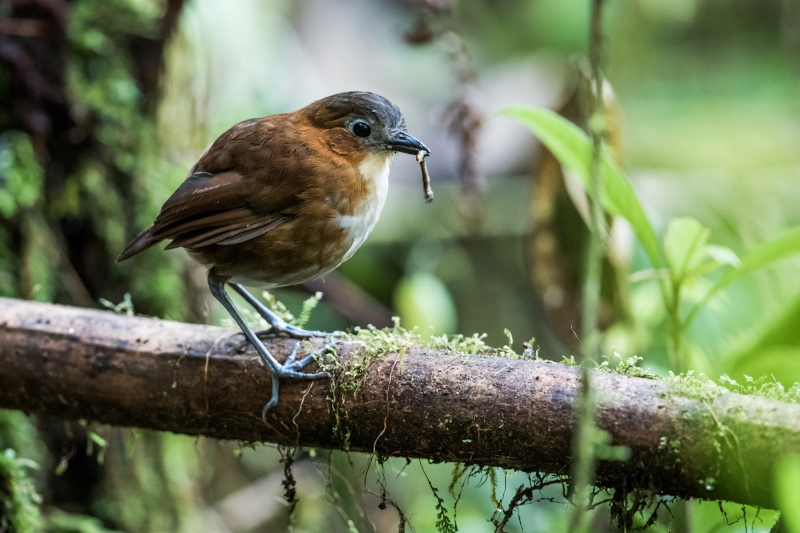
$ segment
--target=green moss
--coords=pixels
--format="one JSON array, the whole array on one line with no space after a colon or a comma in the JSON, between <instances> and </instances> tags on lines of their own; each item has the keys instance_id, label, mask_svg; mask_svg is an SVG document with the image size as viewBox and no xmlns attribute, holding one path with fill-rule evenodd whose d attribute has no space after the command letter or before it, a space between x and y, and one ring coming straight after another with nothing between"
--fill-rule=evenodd
<instances>
[{"instance_id":1,"label":"green moss","mask_svg":"<svg viewBox=\"0 0 800 533\"><path fill-rule=\"evenodd\" d=\"M320 356L319 362L321 369L329 372L335 377L331 381L330 393L328 399L332 405L334 421L334 432L339 438L346 452L349 448L349 439L350 433L347 427L347 414L344 404L345 395L349 394L356 395L362 385L370 367L375 361L384 359L388 354L396 353L400 356L399 371L403 371L405 354L412 348L430 351L443 355L460 354L465 357L469 355L477 354L517 359L527 359L538 360L538 350L530 349L535 339L523 344L524 351L521 355L512 348L513 339L510 333L506 330L509 343L500 348L492 348L484 342L486 334L475 334L468 336L460 334L423 337L416 328L410 330L401 326L399 317L393 317L394 325L390 328L379 329L371 325L365 328L355 328L352 333L343 333L338 340L351 344L354 348L346 363L334 353L327 353ZM274 309L278 306L271 302Z\"/></svg>"},{"instance_id":2,"label":"green moss","mask_svg":"<svg viewBox=\"0 0 800 533\"><path fill-rule=\"evenodd\" d=\"M658 379L657 376L650 374L643 368L639 365L644 359L639 356L634 356L626 358L615 351L612 356L596 366L595 370L606 372L614 373L627 376L651 379ZM615 367L611 366L613 359L619 359L618 363Z\"/></svg>"},{"instance_id":3,"label":"green moss","mask_svg":"<svg viewBox=\"0 0 800 533\"><path fill-rule=\"evenodd\" d=\"M391 353L398 353L402 360L409 349L415 348L444 355L461 354L465 356L476 354L514 359L545 361L539 357L539 349L532 350L535 338L523 344L524 351L520 354L513 349L513 338L507 329L506 333L509 343L499 348L494 348L485 343L486 334L460 335L447 335L423 337L416 329L409 330L401 326L399 318L394 317L394 327L381 329L370 326L366 328L355 328L353 333L344 333L339 339L356 346L350 358L345 364L333 354L325 355L320 362L323 369L336 374L338 387L343 391L353 392L359 389L371 364ZM739 383L725 375L721 376L718 383L702 373L696 374L692 370L678 375L671 372L666 379L669 385L668 394L710 401L720 394L732 392L800 404L800 383L796 383L788 389L779 382L763 377L757 380L745 375L745 383ZM643 360L640 356L625 357L615 352L611 357L603 356L603 362L586 361L596 370L627 376L661 380L640 366ZM563 356L559 364L566 366L578 366L574 356Z\"/></svg>"},{"instance_id":4,"label":"green moss","mask_svg":"<svg viewBox=\"0 0 800 533\"><path fill-rule=\"evenodd\" d=\"M401 326L399 317L393 317L394 325L390 328L379 329L371 325L365 328L356 327L352 333L344 333L339 339L355 346L353 353L346 366L341 366L341 362L335 358L327 358L322 362L323 368L329 371L340 371L342 385L345 390L354 390L358 388L371 363L378 358L382 358L391 353L399 354L402 361L409 349L414 348L436 352L442 355L461 354L465 356L478 354L516 359L531 359L538 360L538 348L535 352L529 348L535 341L534 339L524 344L525 349L522 354L518 353L511 347L513 342L510 332L506 331L510 343L500 348L494 348L485 343L486 334L475 334L467 336L461 334L451 335L432 335L425 337L418 332L417 328L410 330Z\"/></svg>"},{"instance_id":5,"label":"green moss","mask_svg":"<svg viewBox=\"0 0 800 533\"><path fill-rule=\"evenodd\" d=\"M355 391L360 387L368 369L374 360L382 358L391 353L398 353L402 360L409 349L415 348L444 355L461 354L465 356L478 354L513 359L519 359L546 362L568 366L578 366L574 356L563 356L561 361L557 363L539 358L538 346L534 351L535 338L523 343L523 351L519 354L513 347L513 338L510 331L505 330L508 343L502 347L494 348L485 343L486 334L475 334L468 336L460 334L423 337L416 329L411 330L401 327L399 318L394 317L394 327L379 329L372 326L365 328L355 328L353 333L346 333L341 336L341 341L351 343L356 347L349 361L345 365L335 356L325 357L321 362L324 370L335 373L338 377L340 387L345 391ZM657 379L654 375L648 374L639 364L643 361L643 357L635 356L626 358L615 352L611 357L604 357L604 361L599 364L592 361L586 361L597 370L629 376ZM614 359L620 360L615 366L611 365Z\"/></svg>"},{"instance_id":6,"label":"green moss","mask_svg":"<svg viewBox=\"0 0 800 533\"><path fill-rule=\"evenodd\" d=\"M717 382L702 373L695 375L692 370L684 374L676 375L671 372L666 380L669 385L667 394L671 396L680 396L707 401L711 401L719 395L732 392L747 395L766 398L791 403L800 403L800 382L787 389L783 384L774 380L770 381L766 377L762 377L757 380L749 376L745 376L745 383L741 384L726 375L722 375Z\"/></svg>"},{"instance_id":7,"label":"green moss","mask_svg":"<svg viewBox=\"0 0 800 533\"><path fill-rule=\"evenodd\" d=\"M37 159L29 136L23 132L11 130L0 135L0 171L3 187L0 187L0 216L10 218L19 210L33 207L43 195L44 171Z\"/></svg>"},{"instance_id":8,"label":"green moss","mask_svg":"<svg viewBox=\"0 0 800 533\"><path fill-rule=\"evenodd\" d=\"M708 490L713 489L725 459L723 452L727 448L744 473L745 469L738 445L739 439L732 429L721 422L715 413L711 402L718 396L728 393L734 393L792 403L800 403L800 384L796 383L787 390L781 383L774 380L769 381L764 377L757 380L745 375L745 383L741 384L726 375L721 376L718 382L711 379L701 373L697 375L690 371L683 375L670 374L666 380L668 384L667 396L678 396L701 400L706 408L711 421L715 424L716 428L713 434L713 444L717 457L707 465L705 475L697 482ZM676 455L680 454L680 439L671 440L661 437L660 448Z\"/></svg>"},{"instance_id":9,"label":"green moss","mask_svg":"<svg viewBox=\"0 0 800 533\"><path fill-rule=\"evenodd\" d=\"M668 396L679 396L706 401L711 401L718 396L729 391L702 373L696 375L691 370L684 374L676 375L671 372L666 380L669 386L667 393Z\"/></svg>"},{"instance_id":10,"label":"green moss","mask_svg":"<svg viewBox=\"0 0 800 533\"><path fill-rule=\"evenodd\" d=\"M0 410L0 531L9 531L17 533L40 531L41 519L39 508L40 499L35 487L35 481L31 475L31 470L38 470L38 464L44 461L46 450L40 440L34 421L22 412L9 410Z\"/></svg>"},{"instance_id":11,"label":"green moss","mask_svg":"<svg viewBox=\"0 0 800 533\"><path fill-rule=\"evenodd\" d=\"M726 375L720 376L720 383L727 389L733 392L761 397L792 403L800 403L800 383L795 383L788 389L781 383L775 380L770 381L766 376L756 379L749 376L745 375L745 384L740 384Z\"/></svg>"},{"instance_id":12,"label":"green moss","mask_svg":"<svg viewBox=\"0 0 800 533\"><path fill-rule=\"evenodd\" d=\"M673 455L677 457L675 462L680 462L680 457L679 459L681 442L679 438L672 439L662 436L659 441L659 450L664 450Z\"/></svg>"},{"instance_id":13,"label":"green moss","mask_svg":"<svg viewBox=\"0 0 800 533\"><path fill-rule=\"evenodd\" d=\"M41 499L28 472L32 469L38 469L38 464L28 459L19 458L13 449L7 448L0 455L0 531L10 531L16 533L36 533L41 530L43 523L39 508Z\"/></svg>"}]
</instances>

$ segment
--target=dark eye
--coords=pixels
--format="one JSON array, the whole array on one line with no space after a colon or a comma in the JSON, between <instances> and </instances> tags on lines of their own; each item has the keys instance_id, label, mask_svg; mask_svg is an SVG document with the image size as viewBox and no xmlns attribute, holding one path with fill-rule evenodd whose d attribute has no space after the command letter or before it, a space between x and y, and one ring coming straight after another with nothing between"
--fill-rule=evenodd
<instances>
[{"instance_id":1,"label":"dark eye","mask_svg":"<svg viewBox=\"0 0 800 533\"><path fill-rule=\"evenodd\" d=\"M371 130L370 126L366 123L362 121L358 121L353 124L352 129L354 134L358 136L363 138L367 137L371 134Z\"/></svg>"}]
</instances>

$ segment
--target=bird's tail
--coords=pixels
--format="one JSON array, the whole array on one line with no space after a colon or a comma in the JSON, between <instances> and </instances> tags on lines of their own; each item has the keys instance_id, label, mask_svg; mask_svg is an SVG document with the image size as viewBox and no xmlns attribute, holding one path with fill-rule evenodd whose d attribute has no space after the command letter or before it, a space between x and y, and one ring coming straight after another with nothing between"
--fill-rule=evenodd
<instances>
[{"instance_id":1,"label":"bird's tail","mask_svg":"<svg viewBox=\"0 0 800 533\"><path fill-rule=\"evenodd\" d=\"M118 257L116 261L121 262L126 260L136 255L152 246L161 240L153 237L153 228L151 227L137 235L126 247Z\"/></svg>"}]
</instances>

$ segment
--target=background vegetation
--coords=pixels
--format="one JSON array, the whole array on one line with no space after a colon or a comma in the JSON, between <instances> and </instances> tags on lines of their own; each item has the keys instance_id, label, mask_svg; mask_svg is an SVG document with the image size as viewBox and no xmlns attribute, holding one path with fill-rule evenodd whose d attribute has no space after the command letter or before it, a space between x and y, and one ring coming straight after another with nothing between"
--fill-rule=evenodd
<instances>
[{"instance_id":1,"label":"background vegetation","mask_svg":"<svg viewBox=\"0 0 800 533\"><path fill-rule=\"evenodd\" d=\"M500 345L534 338L542 357L558 360L579 350L570 329L579 330L580 276L586 230L565 189L547 196L547 155L521 123L491 114L514 103L554 108L584 127L589 116L569 105L587 51L590 3L584 0L442 1L241 1L77 0L70 2L15 1L0 5L0 295L95 307L129 301L138 314L219 324L225 316L205 289L204 272L181 251L152 250L121 266L113 260L131 236L148 225L207 144L236 121L299 108L316 98L344 90L371 90L392 99L404 112L411 132L430 146L436 202L425 206L414 159L397 157L387 207L371 239L337 274L304 289L327 293L308 326L328 330L368 324L387 325L394 314L406 325L440 333L486 332L489 344ZM626 172L666 252L668 271L654 271L645 251L623 227L615 236L604 279L601 354L639 355L650 372L688 371L737 380L765 376L788 387L800 379L800 262L788 258L724 287L686 323L693 306L749 251L800 226L800 24L800 3L795 0L635 0L609 3L605 13L606 75L617 96L609 105L609 145ZM275 504L283 474L280 452L270 447L239 448L237 444L29 417L0 411L0 479L3 510L0 531L35 531L41 523L53 531L275 531L290 527L288 510ZM491 531L488 519L508 503L522 474L492 470L475 474L464 491L450 483L454 466L390 460L385 465L385 488L417 530ZM296 455L299 501L291 522L296 531L394 531L398 514L364 489L381 492L367 458L305 449ZM771 528L775 513L712 502L690 502L662 512L652 529L705 532ZM505 525L507 531L566 531L570 507L556 485ZM800 493L796 463L787 463L784 492L788 503ZM591 511L593 530L613 530L605 505ZM275 295L296 311L307 295L292 289ZM697 236L702 244L700 255L679 246ZM563 254L542 255L542 234ZM665 278L681 297L663 297Z\"/></svg>"}]
</instances>

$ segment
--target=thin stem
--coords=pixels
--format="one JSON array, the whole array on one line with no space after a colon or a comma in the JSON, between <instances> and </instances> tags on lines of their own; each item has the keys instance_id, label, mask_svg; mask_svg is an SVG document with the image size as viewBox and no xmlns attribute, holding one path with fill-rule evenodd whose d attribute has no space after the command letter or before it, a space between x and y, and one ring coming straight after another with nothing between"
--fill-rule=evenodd
<instances>
[{"instance_id":1,"label":"thin stem","mask_svg":"<svg viewBox=\"0 0 800 533\"><path fill-rule=\"evenodd\" d=\"M583 291L583 336L582 351L584 356L595 357L599 344L597 325L600 302L602 271L602 260L605 254L605 244L603 240L604 213L600 202L601 180L601 166L605 125L605 110L603 96L603 80L600 65L602 58L602 40L601 25L604 0L592 0L591 34L589 55L590 61L592 94L589 99L590 117L588 124L589 135L592 142L592 156L590 168L590 179L588 192L590 213L590 241L587 255L586 270Z\"/></svg>"},{"instance_id":2,"label":"thin stem","mask_svg":"<svg viewBox=\"0 0 800 533\"><path fill-rule=\"evenodd\" d=\"M673 276L671 279L672 294L669 300L668 311L670 315L670 336L668 346L668 353L670 360L679 374L687 370L683 354L682 339L687 323L682 320L680 314L680 305L683 280Z\"/></svg>"},{"instance_id":3,"label":"thin stem","mask_svg":"<svg viewBox=\"0 0 800 533\"><path fill-rule=\"evenodd\" d=\"M600 202L601 180L601 165L605 127L605 113L603 95L602 60L603 56L602 15L604 0L592 0L589 52L592 94L589 99L591 112L588 127L592 145L592 154L588 192L590 211L590 237L583 290L582 330L583 334L581 361L581 393L577 408L578 425L573 442L573 481L575 509L570 518L570 531L585 531L587 524L588 489L594 478L595 461L594 452L596 438L595 415L589 368L586 359L597 357L599 349L598 317L599 313L602 275L602 261L605 254L605 244L602 238L603 233L604 215Z\"/></svg>"}]
</instances>

